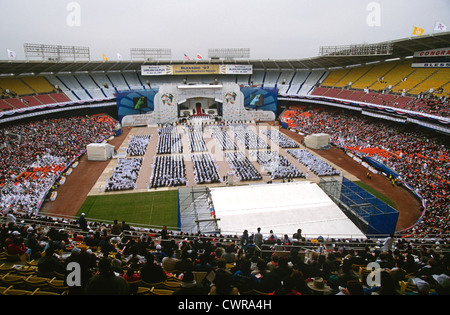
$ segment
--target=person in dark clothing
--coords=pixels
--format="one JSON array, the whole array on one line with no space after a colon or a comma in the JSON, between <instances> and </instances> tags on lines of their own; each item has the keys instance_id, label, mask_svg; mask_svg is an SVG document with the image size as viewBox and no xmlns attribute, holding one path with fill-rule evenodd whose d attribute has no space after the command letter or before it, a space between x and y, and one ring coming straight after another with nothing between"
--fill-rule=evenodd
<instances>
[{"instance_id":1,"label":"person in dark clothing","mask_svg":"<svg viewBox=\"0 0 450 315\"><path fill-rule=\"evenodd\" d=\"M158 283L164 281L167 277L164 271L161 266L155 263L155 257L153 254L149 253L146 256L146 263L142 266L140 274L141 276L141 280L148 283Z\"/></svg>"},{"instance_id":2,"label":"person in dark clothing","mask_svg":"<svg viewBox=\"0 0 450 315\"><path fill-rule=\"evenodd\" d=\"M85 215L86 214L82 213L78 220L79 227L83 230L86 231L88 228L87 219L86 221Z\"/></svg>"},{"instance_id":3,"label":"person in dark clothing","mask_svg":"<svg viewBox=\"0 0 450 315\"><path fill-rule=\"evenodd\" d=\"M117 276L111 270L111 258L105 257L100 259L98 263L98 267L99 273L90 278L87 283L84 292L87 295L130 295L130 290L129 286L127 282L123 277Z\"/></svg>"},{"instance_id":4,"label":"person in dark clothing","mask_svg":"<svg viewBox=\"0 0 450 315\"><path fill-rule=\"evenodd\" d=\"M194 276L192 272L188 271L189 272L184 273L182 281L179 289L174 292L173 295L206 295L207 291L200 285L194 280Z\"/></svg>"},{"instance_id":5,"label":"person in dark clothing","mask_svg":"<svg viewBox=\"0 0 450 315\"><path fill-rule=\"evenodd\" d=\"M65 272L64 264L62 260L61 260L56 256L55 255L54 251L54 247L50 246L45 251L45 256L41 257L38 261L38 272L44 274L49 274L53 272L64 274Z\"/></svg>"}]
</instances>

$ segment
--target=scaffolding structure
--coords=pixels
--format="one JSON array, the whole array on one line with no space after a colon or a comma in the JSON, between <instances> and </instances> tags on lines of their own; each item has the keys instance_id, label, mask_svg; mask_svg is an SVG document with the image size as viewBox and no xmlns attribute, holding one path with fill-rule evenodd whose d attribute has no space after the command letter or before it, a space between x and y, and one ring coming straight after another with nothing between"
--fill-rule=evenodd
<instances>
[{"instance_id":1,"label":"scaffolding structure","mask_svg":"<svg viewBox=\"0 0 450 315\"><path fill-rule=\"evenodd\" d=\"M179 220L180 224L179 228L181 232L200 234L207 234L220 233L220 230L218 226L218 221L221 219L217 219L214 214L214 206L211 199L209 188L205 187L193 187L189 188L179 188Z\"/></svg>"}]
</instances>

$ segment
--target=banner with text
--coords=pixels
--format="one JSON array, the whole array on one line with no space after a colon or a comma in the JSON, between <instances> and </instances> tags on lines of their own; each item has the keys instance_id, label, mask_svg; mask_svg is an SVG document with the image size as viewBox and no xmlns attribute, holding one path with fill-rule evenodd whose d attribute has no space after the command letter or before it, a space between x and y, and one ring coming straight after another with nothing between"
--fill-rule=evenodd
<instances>
[{"instance_id":1,"label":"banner with text","mask_svg":"<svg viewBox=\"0 0 450 315\"><path fill-rule=\"evenodd\" d=\"M141 65L141 74L144 76L174 75L195 75L218 74L253 74L253 69L252 65L219 65L197 64L189 64L185 65Z\"/></svg>"}]
</instances>

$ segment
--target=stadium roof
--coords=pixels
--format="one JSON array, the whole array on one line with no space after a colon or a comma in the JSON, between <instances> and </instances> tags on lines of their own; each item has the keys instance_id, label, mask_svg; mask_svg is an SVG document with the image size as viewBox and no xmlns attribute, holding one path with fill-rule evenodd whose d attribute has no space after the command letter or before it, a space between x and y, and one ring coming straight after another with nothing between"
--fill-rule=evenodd
<instances>
[{"instance_id":1,"label":"stadium roof","mask_svg":"<svg viewBox=\"0 0 450 315\"><path fill-rule=\"evenodd\" d=\"M0 77L11 76L40 75L64 73L93 72L124 72L131 71L140 72L141 65L190 64L245 64L253 65L253 69L274 70L292 70L329 69L359 65L375 62L384 62L388 60L408 57L413 55L417 51L450 47L450 32L411 37L382 43L378 44L392 44L393 49L390 55L321 56L310 58L282 60L274 59L254 60L250 59L220 60L215 59L193 60L174 60L142 61L103 61L50 61L12 60L0 61Z\"/></svg>"}]
</instances>

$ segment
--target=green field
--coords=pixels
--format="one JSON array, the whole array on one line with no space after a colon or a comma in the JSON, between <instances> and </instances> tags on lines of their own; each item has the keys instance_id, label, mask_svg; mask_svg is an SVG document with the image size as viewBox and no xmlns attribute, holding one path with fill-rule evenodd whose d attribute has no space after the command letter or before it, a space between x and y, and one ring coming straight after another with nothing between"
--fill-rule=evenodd
<instances>
[{"instance_id":1,"label":"green field","mask_svg":"<svg viewBox=\"0 0 450 315\"><path fill-rule=\"evenodd\" d=\"M93 220L97 220L106 222L115 220L116 219L120 222L124 221L130 224L158 227L165 225L176 228L178 225L178 190L170 190L168 191L162 191L139 193L132 193L116 194L93 196L88 196L86 200L80 209L77 214L85 213L86 218Z\"/></svg>"},{"instance_id":2,"label":"green field","mask_svg":"<svg viewBox=\"0 0 450 315\"><path fill-rule=\"evenodd\" d=\"M368 185L360 181L355 181L354 183L368 192L374 196L382 201L395 209L397 209L397 207L395 203L389 198L383 194L374 189Z\"/></svg>"}]
</instances>

